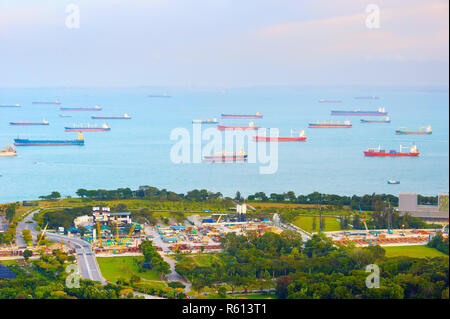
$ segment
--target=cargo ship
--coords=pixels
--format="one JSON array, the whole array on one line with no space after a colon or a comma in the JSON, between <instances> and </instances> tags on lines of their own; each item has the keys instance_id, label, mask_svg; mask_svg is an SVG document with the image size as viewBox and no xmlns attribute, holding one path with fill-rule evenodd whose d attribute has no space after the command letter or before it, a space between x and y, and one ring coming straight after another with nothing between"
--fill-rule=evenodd
<instances>
[{"instance_id":1,"label":"cargo ship","mask_svg":"<svg viewBox=\"0 0 450 319\"><path fill-rule=\"evenodd\" d=\"M92 107L64 107L60 108L60 111L99 111L103 109L100 106L96 105Z\"/></svg>"},{"instance_id":2,"label":"cargo ship","mask_svg":"<svg viewBox=\"0 0 450 319\"><path fill-rule=\"evenodd\" d=\"M5 107L3 108L10 107L19 107L22 105L18 104L10 105L2 104L4 105L0 105L0 107Z\"/></svg>"},{"instance_id":3,"label":"cargo ship","mask_svg":"<svg viewBox=\"0 0 450 319\"><path fill-rule=\"evenodd\" d=\"M12 122L8 123L11 125L26 126L46 125L49 125L49 122L44 119L42 122Z\"/></svg>"},{"instance_id":4,"label":"cargo ship","mask_svg":"<svg viewBox=\"0 0 450 319\"><path fill-rule=\"evenodd\" d=\"M407 127L400 127L397 131L396 129L395 134L400 135L427 135L432 134L432 130L430 125L428 125L425 130L422 130L426 127L421 127L420 126L419 131L409 131L408 132Z\"/></svg>"},{"instance_id":5,"label":"cargo ship","mask_svg":"<svg viewBox=\"0 0 450 319\"><path fill-rule=\"evenodd\" d=\"M131 115L130 117L126 112L124 115L120 116L91 116L92 119L131 119Z\"/></svg>"},{"instance_id":6,"label":"cargo ship","mask_svg":"<svg viewBox=\"0 0 450 319\"><path fill-rule=\"evenodd\" d=\"M100 131L110 131L111 129L111 127L107 124L106 123L99 127L95 125L93 126L89 125L79 125L67 126L65 127L65 131L80 131L78 132L85 131L93 132Z\"/></svg>"},{"instance_id":7,"label":"cargo ship","mask_svg":"<svg viewBox=\"0 0 450 319\"><path fill-rule=\"evenodd\" d=\"M76 145L83 146L84 144L84 138L81 132L80 132L76 140L38 140L22 139L16 138L18 139L14 139L14 145L17 146L55 146L72 145Z\"/></svg>"},{"instance_id":8,"label":"cargo ship","mask_svg":"<svg viewBox=\"0 0 450 319\"><path fill-rule=\"evenodd\" d=\"M293 136L293 132L291 129L291 136L289 137L281 137L261 136L255 136L253 137L254 141L259 142L287 142L300 141L304 141L308 138L305 135L304 131L302 130L297 137Z\"/></svg>"},{"instance_id":9,"label":"cargo ship","mask_svg":"<svg viewBox=\"0 0 450 319\"><path fill-rule=\"evenodd\" d=\"M18 155L14 147L7 146L2 150L0 150L0 157L10 157Z\"/></svg>"},{"instance_id":10,"label":"cargo ship","mask_svg":"<svg viewBox=\"0 0 450 319\"><path fill-rule=\"evenodd\" d=\"M391 121L389 116L386 117L378 120L372 119L361 119L360 122L363 123L390 123Z\"/></svg>"},{"instance_id":11,"label":"cargo ship","mask_svg":"<svg viewBox=\"0 0 450 319\"><path fill-rule=\"evenodd\" d=\"M64 118L70 118L73 116L69 115L59 114L59 117Z\"/></svg>"},{"instance_id":12,"label":"cargo ship","mask_svg":"<svg viewBox=\"0 0 450 319\"><path fill-rule=\"evenodd\" d=\"M400 151L398 152L395 150L391 150L387 153L386 151L381 149L381 145L380 147L379 145L377 149L371 148L364 152L365 157L366 156L377 157L388 157L386 156L392 157L417 156L420 154L415 144L409 147L408 146L404 147L405 146L400 145ZM404 152L402 148L409 148L409 152Z\"/></svg>"},{"instance_id":13,"label":"cargo ship","mask_svg":"<svg viewBox=\"0 0 450 319\"><path fill-rule=\"evenodd\" d=\"M400 184L400 181L396 180L388 180L388 182L386 183L391 184Z\"/></svg>"},{"instance_id":14,"label":"cargo ship","mask_svg":"<svg viewBox=\"0 0 450 319\"><path fill-rule=\"evenodd\" d=\"M199 124L218 124L218 122L216 118L212 118L214 119L201 120L203 119L196 119L192 120L192 123Z\"/></svg>"},{"instance_id":15,"label":"cargo ship","mask_svg":"<svg viewBox=\"0 0 450 319\"><path fill-rule=\"evenodd\" d=\"M376 100L380 98L377 96L358 96L354 98L357 99L369 99Z\"/></svg>"},{"instance_id":16,"label":"cargo ship","mask_svg":"<svg viewBox=\"0 0 450 319\"><path fill-rule=\"evenodd\" d=\"M237 154L225 154L227 153L223 152L220 154L206 155L203 157L203 161L214 162L229 162L246 161L247 159L247 154L243 151L242 151Z\"/></svg>"},{"instance_id":17,"label":"cargo ship","mask_svg":"<svg viewBox=\"0 0 450 319\"><path fill-rule=\"evenodd\" d=\"M262 119L264 115L258 112L254 115L244 115L226 114L221 114L222 119Z\"/></svg>"},{"instance_id":18,"label":"cargo ship","mask_svg":"<svg viewBox=\"0 0 450 319\"><path fill-rule=\"evenodd\" d=\"M59 105L62 103L58 100L54 100L56 101L33 101L32 104L49 105Z\"/></svg>"},{"instance_id":19,"label":"cargo ship","mask_svg":"<svg viewBox=\"0 0 450 319\"><path fill-rule=\"evenodd\" d=\"M260 128L259 126L255 126L253 122L251 122L250 121L249 126L227 126L219 125L217 126L218 130L256 130Z\"/></svg>"},{"instance_id":20,"label":"cargo ship","mask_svg":"<svg viewBox=\"0 0 450 319\"><path fill-rule=\"evenodd\" d=\"M332 110L330 115L345 116L387 116L388 114L385 110L384 106L380 108L376 111L364 111L360 110L348 111Z\"/></svg>"},{"instance_id":21,"label":"cargo ship","mask_svg":"<svg viewBox=\"0 0 450 319\"><path fill-rule=\"evenodd\" d=\"M309 123L308 126L310 128L351 128L352 126L353 125L349 122L351 121L346 121L342 124L338 122L337 123L329 122L324 121L323 123L318 123L320 122L314 123Z\"/></svg>"},{"instance_id":22,"label":"cargo ship","mask_svg":"<svg viewBox=\"0 0 450 319\"><path fill-rule=\"evenodd\" d=\"M148 97L153 98L170 98L171 96L166 93L162 93L164 94L152 94L148 95Z\"/></svg>"}]
</instances>

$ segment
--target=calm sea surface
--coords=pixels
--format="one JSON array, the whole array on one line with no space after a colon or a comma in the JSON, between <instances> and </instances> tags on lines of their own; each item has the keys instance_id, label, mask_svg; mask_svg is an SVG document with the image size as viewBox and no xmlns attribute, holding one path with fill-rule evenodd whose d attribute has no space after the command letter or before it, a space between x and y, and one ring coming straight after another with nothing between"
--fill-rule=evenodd
<instances>
[{"instance_id":1,"label":"calm sea surface","mask_svg":"<svg viewBox=\"0 0 450 319\"><path fill-rule=\"evenodd\" d=\"M33 199L57 190L64 195L73 195L78 188L94 189L136 188L141 185L150 185L178 192L185 192L195 188L221 192L225 195L234 195L237 190L246 195L259 191L268 193L293 190L298 194L306 194L315 191L345 195L375 193L417 192L428 196L449 191L449 130L448 91L435 89L378 88L374 90L323 87L279 88L236 89L226 91L135 88L109 89L80 88L30 89L0 89L0 104L22 104L21 108L0 108L0 148L12 144L15 137L35 139L76 139L77 132L64 132L64 125L95 123L101 125L105 121L89 119L91 115L120 115L126 112L132 116L132 120L106 120L112 129L108 132L85 132L85 146L41 146L17 147L18 157L0 159L0 202ZM192 119L220 117L220 113L253 114L257 112L265 114L263 120L253 120L258 126L279 128L280 135L288 136L291 128L297 130L304 129L308 139L305 143L279 143L278 170L273 174L259 174L260 163L228 163L174 164L170 159L170 151L175 142L169 139L172 129L183 127L192 132ZM333 109L352 110L356 108L375 110L381 105L385 107L393 121L389 124L359 124L360 117L332 117L329 112ZM368 148L380 145L386 150L399 149L400 144L410 145L414 142L421 153L418 158L365 158L362 153ZM338 120L342 122L348 118L353 123L353 129L307 129L308 122ZM395 129L406 126L410 131L426 125L431 125L434 134L421 136L395 136ZM91 106L97 104L104 108L99 112L61 112L58 107L79 106ZM45 119L50 122L50 126L10 126L9 121L40 121ZM31 105L32 101L50 100L61 99L62 105ZM219 120L230 125L247 125L250 120ZM343 104L318 103L321 98L343 100ZM148 94L160 94L164 92L171 94L171 98L149 98ZM355 96L379 95L379 100L359 99ZM401 180L401 185L387 185L388 178ZM58 117L61 113L73 115L72 119Z\"/></svg>"}]
</instances>

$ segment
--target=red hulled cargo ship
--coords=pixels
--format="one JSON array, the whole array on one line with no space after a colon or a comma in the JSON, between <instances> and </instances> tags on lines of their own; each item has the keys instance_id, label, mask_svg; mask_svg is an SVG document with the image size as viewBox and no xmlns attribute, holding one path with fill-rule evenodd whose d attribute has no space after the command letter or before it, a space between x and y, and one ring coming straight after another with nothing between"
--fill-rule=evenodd
<instances>
[{"instance_id":1,"label":"red hulled cargo ship","mask_svg":"<svg viewBox=\"0 0 450 319\"><path fill-rule=\"evenodd\" d=\"M281 137L261 136L255 136L253 137L254 141L259 142L287 142L302 141L306 141L307 137L305 135L303 129L300 133L298 137L296 137L292 136L292 129L291 131L291 136L289 137Z\"/></svg>"},{"instance_id":2,"label":"red hulled cargo ship","mask_svg":"<svg viewBox=\"0 0 450 319\"><path fill-rule=\"evenodd\" d=\"M259 126L255 126L253 122L251 122L250 121L249 126L229 126L219 125L217 126L218 130L256 130L260 128Z\"/></svg>"},{"instance_id":3,"label":"red hulled cargo ship","mask_svg":"<svg viewBox=\"0 0 450 319\"><path fill-rule=\"evenodd\" d=\"M364 152L365 157L366 156L377 157L396 157L415 156L419 156L419 152L415 144L409 147L404 147L400 144L400 151L398 152L395 150L391 150L387 152L386 150L382 150L380 145L377 149L371 148ZM409 148L409 152L403 152L402 148Z\"/></svg>"}]
</instances>

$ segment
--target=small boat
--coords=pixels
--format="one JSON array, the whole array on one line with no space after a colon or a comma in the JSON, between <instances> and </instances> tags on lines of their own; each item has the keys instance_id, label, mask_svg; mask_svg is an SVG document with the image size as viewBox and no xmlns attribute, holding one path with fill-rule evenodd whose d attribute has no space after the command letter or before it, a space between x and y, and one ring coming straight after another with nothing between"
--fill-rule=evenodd
<instances>
[{"instance_id":1,"label":"small boat","mask_svg":"<svg viewBox=\"0 0 450 319\"><path fill-rule=\"evenodd\" d=\"M308 126L310 128L351 128L352 126L352 124L347 120L342 124L338 122L334 123L335 122L328 122L324 121L323 123L319 123L317 120L317 123L309 123Z\"/></svg>"},{"instance_id":2,"label":"small boat","mask_svg":"<svg viewBox=\"0 0 450 319\"><path fill-rule=\"evenodd\" d=\"M419 131L409 131L408 132L407 127L402 127L398 128L395 132L396 135L427 135L432 134L432 130L430 125L428 125L425 130L425 126L419 128Z\"/></svg>"},{"instance_id":3,"label":"small boat","mask_svg":"<svg viewBox=\"0 0 450 319\"><path fill-rule=\"evenodd\" d=\"M17 152L14 147L8 146L1 150L0 151L0 157L12 157L17 155Z\"/></svg>"},{"instance_id":4,"label":"small boat","mask_svg":"<svg viewBox=\"0 0 450 319\"><path fill-rule=\"evenodd\" d=\"M61 106L60 111L99 111L103 109L100 106L96 105L92 107L62 107Z\"/></svg>"},{"instance_id":5,"label":"small boat","mask_svg":"<svg viewBox=\"0 0 450 319\"><path fill-rule=\"evenodd\" d=\"M218 122L216 118L212 118L214 119L201 120L203 119L196 119L192 120L192 123L197 124L218 124Z\"/></svg>"},{"instance_id":6,"label":"small boat","mask_svg":"<svg viewBox=\"0 0 450 319\"><path fill-rule=\"evenodd\" d=\"M32 104L49 105L60 105L61 103L58 99L54 101L33 101Z\"/></svg>"},{"instance_id":7,"label":"small boat","mask_svg":"<svg viewBox=\"0 0 450 319\"><path fill-rule=\"evenodd\" d=\"M251 122L250 121L249 126L227 126L219 125L217 126L218 130L256 130L260 128L259 126L255 126L253 122Z\"/></svg>"},{"instance_id":8,"label":"small boat","mask_svg":"<svg viewBox=\"0 0 450 319\"><path fill-rule=\"evenodd\" d=\"M400 145L400 151L398 152L395 150L391 150L387 153L386 151L381 149L381 145L380 147L379 145L377 149L371 148L364 152L365 157L366 156L375 157L400 157L411 156L416 157L420 154L415 144L409 147ZM404 152L402 148L409 148L409 152Z\"/></svg>"},{"instance_id":9,"label":"small boat","mask_svg":"<svg viewBox=\"0 0 450 319\"><path fill-rule=\"evenodd\" d=\"M396 180L392 180L392 178L390 181L389 179L387 183L390 184L400 184L400 181Z\"/></svg>"},{"instance_id":10,"label":"small boat","mask_svg":"<svg viewBox=\"0 0 450 319\"><path fill-rule=\"evenodd\" d=\"M126 112L124 115L120 116L91 116L92 119L130 119L133 117L129 116Z\"/></svg>"},{"instance_id":11,"label":"small boat","mask_svg":"<svg viewBox=\"0 0 450 319\"><path fill-rule=\"evenodd\" d=\"M2 104L4 105L0 105L0 107L5 107L3 108L12 107L20 107L21 105L20 104L8 105Z\"/></svg>"},{"instance_id":12,"label":"small boat","mask_svg":"<svg viewBox=\"0 0 450 319\"><path fill-rule=\"evenodd\" d=\"M49 122L44 119L42 122L12 122L8 123L11 125L24 126L28 126L45 125L49 125Z\"/></svg>"},{"instance_id":13,"label":"small boat","mask_svg":"<svg viewBox=\"0 0 450 319\"><path fill-rule=\"evenodd\" d=\"M88 124L87 126L81 125L66 126L65 129L65 131L80 131L78 132L85 131L95 132L98 131L110 131L111 129L111 128L108 124L104 123L101 127L95 126L97 125L92 126Z\"/></svg>"},{"instance_id":14,"label":"small boat","mask_svg":"<svg viewBox=\"0 0 450 319\"><path fill-rule=\"evenodd\" d=\"M258 112L254 115L244 115L226 114L221 114L222 119L262 119L264 115Z\"/></svg>"},{"instance_id":15,"label":"small boat","mask_svg":"<svg viewBox=\"0 0 450 319\"><path fill-rule=\"evenodd\" d=\"M242 151L237 154L226 154L224 150L221 154L206 155L203 157L203 161L214 162L229 162L246 161L247 159L247 155L244 151L240 150Z\"/></svg>"},{"instance_id":16,"label":"small boat","mask_svg":"<svg viewBox=\"0 0 450 319\"><path fill-rule=\"evenodd\" d=\"M382 118L378 120L372 119L361 119L360 122L363 123L390 123L391 121L389 116L385 117L384 119Z\"/></svg>"},{"instance_id":17,"label":"small boat","mask_svg":"<svg viewBox=\"0 0 450 319\"><path fill-rule=\"evenodd\" d=\"M331 111L331 115L342 116L386 116L389 114L385 111L385 107L381 107L376 111L365 111L359 110L349 111L333 110Z\"/></svg>"},{"instance_id":18,"label":"small boat","mask_svg":"<svg viewBox=\"0 0 450 319\"><path fill-rule=\"evenodd\" d=\"M289 137L281 137L255 136L253 137L254 141L259 142L286 142L301 141L305 141L307 138L303 130L301 131L300 132L298 137L293 136L293 130L291 130L291 136Z\"/></svg>"}]
</instances>

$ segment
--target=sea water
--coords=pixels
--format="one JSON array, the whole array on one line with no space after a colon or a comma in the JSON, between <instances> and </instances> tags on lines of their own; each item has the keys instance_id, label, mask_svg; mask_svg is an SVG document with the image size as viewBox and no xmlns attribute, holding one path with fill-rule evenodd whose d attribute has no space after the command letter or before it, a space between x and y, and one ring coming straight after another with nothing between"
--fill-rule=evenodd
<instances>
[{"instance_id":1,"label":"sea water","mask_svg":"<svg viewBox=\"0 0 450 319\"><path fill-rule=\"evenodd\" d=\"M13 158L0 158L0 203L35 198L58 190L63 196L74 195L77 189L113 189L126 186L135 189L141 185L150 185L180 193L195 189L205 189L233 197L238 189L244 196L262 191L267 194L293 191L297 194L307 194L315 191L344 195L382 193L416 192L427 196L449 191L449 130L448 93L447 88L356 87L265 87L232 89L137 88L84 88L0 89L0 104L21 104L20 108L0 108L0 147L13 144L13 138L48 139L77 139L77 132L64 132L64 126L75 124L110 124L110 132L84 132L85 146L17 146L18 156ZM177 128L185 128L192 132L192 119L210 119L215 117L224 125L247 125L252 120L256 125L268 128L278 128L281 136L289 136L291 128L296 131L305 130L307 142L278 143L278 168L274 174L260 174L260 163L195 163L175 164L170 157L170 152L176 141L170 140L170 133ZM360 124L361 116L330 116L330 110L374 110L383 105L391 118L390 124ZM381 146L384 150L399 149L400 145L408 146L416 143L420 153L420 157L380 158L364 157L363 152L368 148ZM348 129L331 129L307 128L309 122L339 120L342 124L348 118L354 127ZM431 124L433 131L432 135L395 135L394 131L399 127L415 130ZM251 114L263 113L263 120L220 119L220 113ZM92 106L97 104L103 107L102 111L62 112L59 107ZM132 120L91 120L91 115L123 115L124 112L132 116ZM9 121L42 121L49 120L50 126L10 126ZM31 101L49 101L59 99L62 105L33 105ZM319 103L320 98L338 100L344 103ZM167 93L172 97L151 98L147 95ZM378 96L380 99L355 99L356 96ZM399 179L400 185L387 185L389 179ZM73 115L63 119L59 114ZM216 126L203 124L202 128Z\"/></svg>"}]
</instances>

